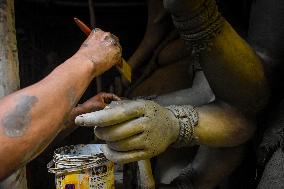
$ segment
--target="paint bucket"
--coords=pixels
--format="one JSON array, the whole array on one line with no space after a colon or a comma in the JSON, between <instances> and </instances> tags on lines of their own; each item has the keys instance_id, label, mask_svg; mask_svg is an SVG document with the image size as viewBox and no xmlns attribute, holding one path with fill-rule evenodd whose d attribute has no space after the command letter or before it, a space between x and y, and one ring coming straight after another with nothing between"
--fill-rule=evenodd
<instances>
[{"instance_id":1,"label":"paint bucket","mask_svg":"<svg viewBox=\"0 0 284 189\"><path fill-rule=\"evenodd\" d=\"M54 173L56 178L56 189L114 189L114 163L106 159L106 158L101 150L102 145L98 144L89 144L87 145L75 145L63 147L55 150L53 160L47 165L49 173Z\"/></svg>"}]
</instances>

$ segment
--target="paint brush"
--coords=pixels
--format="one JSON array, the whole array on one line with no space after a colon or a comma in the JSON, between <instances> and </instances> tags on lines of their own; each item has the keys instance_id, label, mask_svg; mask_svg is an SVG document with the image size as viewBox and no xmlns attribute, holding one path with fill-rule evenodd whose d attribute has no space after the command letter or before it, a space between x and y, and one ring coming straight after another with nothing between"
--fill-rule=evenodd
<instances>
[{"instance_id":1,"label":"paint brush","mask_svg":"<svg viewBox=\"0 0 284 189\"><path fill-rule=\"evenodd\" d=\"M116 65L116 67L121 74L131 83L131 68L127 62L122 58L122 63L120 65ZM77 25L80 29L80 30L84 32L87 36L90 35L91 31L92 31L87 25L77 18L74 18L74 20Z\"/></svg>"},{"instance_id":2,"label":"paint brush","mask_svg":"<svg viewBox=\"0 0 284 189\"><path fill-rule=\"evenodd\" d=\"M75 22L82 32L84 32L87 36L90 35L91 31L92 31L87 25L77 18L75 16L74 20Z\"/></svg>"}]
</instances>

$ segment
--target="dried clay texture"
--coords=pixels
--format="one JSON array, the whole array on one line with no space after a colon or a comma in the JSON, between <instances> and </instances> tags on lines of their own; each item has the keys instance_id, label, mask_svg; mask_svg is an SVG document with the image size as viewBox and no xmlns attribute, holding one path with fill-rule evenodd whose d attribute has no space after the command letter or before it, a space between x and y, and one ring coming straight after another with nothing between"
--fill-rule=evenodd
<instances>
[{"instance_id":1,"label":"dried clay texture","mask_svg":"<svg viewBox=\"0 0 284 189\"><path fill-rule=\"evenodd\" d=\"M95 133L97 137L107 142L109 148L104 148L104 152L107 157L113 161L123 163L145 159L155 156L165 151L168 146L175 141L179 131L179 123L177 118L167 109L159 105L152 101L140 100L135 101L124 101L116 102L116 104L111 104L110 107L100 111L83 115L76 118L76 124L87 126L97 126Z\"/></svg>"}]
</instances>

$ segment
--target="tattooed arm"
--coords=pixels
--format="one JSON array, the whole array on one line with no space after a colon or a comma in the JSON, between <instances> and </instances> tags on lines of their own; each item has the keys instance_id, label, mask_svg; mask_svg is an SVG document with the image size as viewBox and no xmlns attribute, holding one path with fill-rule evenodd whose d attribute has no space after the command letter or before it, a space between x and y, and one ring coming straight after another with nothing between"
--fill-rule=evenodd
<instances>
[{"instance_id":1,"label":"tattooed arm","mask_svg":"<svg viewBox=\"0 0 284 189\"><path fill-rule=\"evenodd\" d=\"M72 57L59 66L49 75L41 81L31 86L5 97L0 100L0 176L0 180L5 178L14 171L38 155L55 137L63 128L62 124L93 78L103 73L121 60L121 48L116 37L101 30L95 30L83 44L77 53Z\"/></svg>"}]
</instances>

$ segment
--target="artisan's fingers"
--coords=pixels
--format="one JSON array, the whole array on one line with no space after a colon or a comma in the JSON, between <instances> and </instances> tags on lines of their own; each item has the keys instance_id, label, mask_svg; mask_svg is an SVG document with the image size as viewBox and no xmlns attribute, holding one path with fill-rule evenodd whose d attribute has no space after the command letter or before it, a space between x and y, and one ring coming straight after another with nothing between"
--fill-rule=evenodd
<instances>
[{"instance_id":1,"label":"artisan's fingers","mask_svg":"<svg viewBox=\"0 0 284 189\"><path fill-rule=\"evenodd\" d=\"M102 150L107 159L111 160L112 162L124 164L141 160L148 159L149 159L149 154L142 150L126 152L121 152L115 151L111 149L106 145L103 145L102 148Z\"/></svg>"},{"instance_id":2,"label":"artisan's fingers","mask_svg":"<svg viewBox=\"0 0 284 189\"><path fill-rule=\"evenodd\" d=\"M109 148L116 151L123 152L131 151L136 150L143 150L145 147L144 143L145 137L143 134L139 134L139 135L132 136L124 140L117 141L113 142L107 142Z\"/></svg>"},{"instance_id":3,"label":"artisan's fingers","mask_svg":"<svg viewBox=\"0 0 284 189\"><path fill-rule=\"evenodd\" d=\"M108 93L102 93L102 98L103 98L105 103L108 104L112 101L117 101L121 100L119 97L114 94Z\"/></svg>"},{"instance_id":4,"label":"artisan's fingers","mask_svg":"<svg viewBox=\"0 0 284 189\"><path fill-rule=\"evenodd\" d=\"M104 37L103 35L107 32L105 32L102 30L98 28L95 29L91 32L87 38L84 43L86 43L84 44L92 42L92 38L93 40L94 38L98 40L100 40Z\"/></svg>"},{"instance_id":5,"label":"artisan's fingers","mask_svg":"<svg viewBox=\"0 0 284 189\"><path fill-rule=\"evenodd\" d=\"M144 113L144 105L138 101L125 101L125 103L123 103L119 106L116 106L112 108L107 108L103 110L91 113L81 115L76 118L75 122L77 125L86 126L97 126L101 127L110 126L117 124L142 116Z\"/></svg>"},{"instance_id":6,"label":"artisan's fingers","mask_svg":"<svg viewBox=\"0 0 284 189\"><path fill-rule=\"evenodd\" d=\"M150 118L142 117L130 121L119 124L109 127L97 127L95 130L95 134L99 139L104 140L109 142L122 140L130 137L137 134L141 133L143 130L143 123L149 119Z\"/></svg>"}]
</instances>

